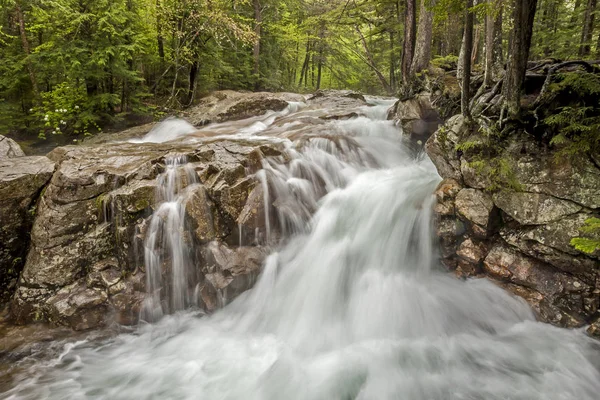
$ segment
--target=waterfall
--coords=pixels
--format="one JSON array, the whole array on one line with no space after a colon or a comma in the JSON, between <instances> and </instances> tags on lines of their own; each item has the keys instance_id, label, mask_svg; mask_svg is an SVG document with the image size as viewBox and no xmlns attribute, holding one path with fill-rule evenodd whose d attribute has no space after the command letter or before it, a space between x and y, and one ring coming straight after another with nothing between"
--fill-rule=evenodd
<instances>
[{"instance_id":1,"label":"waterfall","mask_svg":"<svg viewBox=\"0 0 600 400\"><path fill-rule=\"evenodd\" d=\"M534 400L597 399L600 392L600 352L598 344L579 331L559 329L536 321L528 305L484 279L461 281L449 275L438 264L432 232L432 194L440 179L426 155L416 154L400 141L394 124L384 120L389 100L373 100L362 116L343 121L329 121L323 130L288 141L284 156L267 158L257 177L262 184L268 213L274 213L286 238L268 257L256 286L210 317L191 311L164 316L158 323L141 326L135 333L120 335L100 345L87 342L70 347L52 367L32 372L8 398L172 399L248 400L395 400ZM195 175L187 172L185 159L169 159L160 178L158 206L146 236L146 270L150 295L145 310L148 320L190 304L185 278L191 258L182 235L184 175L191 184ZM172 287L167 305L160 302L160 289ZM169 263L169 284L161 274L163 263ZM271 236L276 226L267 225L267 236ZM169 249L165 257L158 249Z\"/></svg>"},{"instance_id":2,"label":"waterfall","mask_svg":"<svg viewBox=\"0 0 600 400\"><path fill-rule=\"evenodd\" d=\"M166 313L183 310L191 305L193 297L189 292L190 281L194 271L189 248L185 236L185 190L198 182L198 177L194 169L187 161L186 157L178 155L165 158L165 171L159 176L156 196L157 204L156 210L151 217L144 245L144 260L148 294L144 302L141 313L141 319L150 322L157 321ZM170 276L164 278L162 273L170 270Z\"/></svg>"}]
</instances>

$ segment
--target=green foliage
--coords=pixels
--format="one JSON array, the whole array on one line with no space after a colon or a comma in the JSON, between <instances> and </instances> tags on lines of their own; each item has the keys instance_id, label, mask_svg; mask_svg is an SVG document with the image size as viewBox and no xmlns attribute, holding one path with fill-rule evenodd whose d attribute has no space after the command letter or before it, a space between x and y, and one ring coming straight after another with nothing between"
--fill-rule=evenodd
<instances>
[{"instance_id":1,"label":"green foliage","mask_svg":"<svg viewBox=\"0 0 600 400\"><path fill-rule=\"evenodd\" d=\"M580 231L585 234L588 234L589 237L581 237L573 238L569 243L578 250L588 254L593 254L596 250L600 250L600 218L591 218L586 220L584 226L580 228Z\"/></svg>"},{"instance_id":2,"label":"green foliage","mask_svg":"<svg viewBox=\"0 0 600 400\"><path fill-rule=\"evenodd\" d=\"M550 86L550 93L548 101L555 99L563 104L568 103L560 107L544 119L544 123L550 127L555 133L549 143L559 148L558 157L572 157L582 154L596 152L600 152L600 109L597 100L600 95L600 75L592 73L567 73L557 76L557 81Z\"/></svg>"},{"instance_id":3,"label":"green foliage","mask_svg":"<svg viewBox=\"0 0 600 400\"><path fill-rule=\"evenodd\" d=\"M439 56L434 58L431 63L433 66L447 70L455 69L457 65L458 61L458 56L453 55L449 55L444 57Z\"/></svg>"}]
</instances>

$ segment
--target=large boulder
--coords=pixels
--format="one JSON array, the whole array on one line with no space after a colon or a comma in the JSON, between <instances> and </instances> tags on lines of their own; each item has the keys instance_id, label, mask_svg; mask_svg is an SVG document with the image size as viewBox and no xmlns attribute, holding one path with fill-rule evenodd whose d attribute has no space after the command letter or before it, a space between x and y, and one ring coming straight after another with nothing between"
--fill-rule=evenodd
<instances>
[{"instance_id":1,"label":"large boulder","mask_svg":"<svg viewBox=\"0 0 600 400\"><path fill-rule=\"evenodd\" d=\"M175 155L187 162L185 169L196 178L183 174L181 185L186 186L186 240L196 243L197 252L192 255L199 283L214 281L211 290L215 297L231 299L252 285L262 263L264 251L254 247L263 243L250 237L261 230L260 218L251 218L263 205L253 173L260 169L265 154L280 154L280 145L267 140L250 143L229 141L208 141L199 145L117 144L98 146L72 146L56 149L48 156L57 163L57 169L41 197L31 232L31 248L12 303L12 314L19 323L41 320L82 330L101 326L115 319L121 323L136 323L146 295L146 282L143 251L150 218L160 202L159 178L165 169L165 159ZM48 160L50 171L45 177L48 181L55 164ZM241 238L246 242L244 247L233 250ZM210 301L204 301L207 311L213 311ZM241 227L252 235L240 231Z\"/></svg>"},{"instance_id":2,"label":"large boulder","mask_svg":"<svg viewBox=\"0 0 600 400\"><path fill-rule=\"evenodd\" d=\"M0 134L0 159L19 157L25 156L25 154L22 150L20 146L13 140Z\"/></svg>"},{"instance_id":3,"label":"large boulder","mask_svg":"<svg viewBox=\"0 0 600 400\"><path fill-rule=\"evenodd\" d=\"M412 139L424 143L438 128L443 122L439 113L432 103L431 94L424 92L414 97L404 100L399 100L389 114L388 118L394 120L398 125L402 127L403 133Z\"/></svg>"},{"instance_id":4,"label":"large boulder","mask_svg":"<svg viewBox=\"0 0 600 400\"><path fill-rule=\"evenodd\" d=\"M55 163L45 157L32 157L5 158L0 160L0 304L4 304L16 286L17 280L25 262L32 223L37 211L38 199L44 187L51 177L55 167Z\"/></svg>"},{"instance_id":5,"label":"large boulder","mask_svg":"<svg viewBox=\"0 0 600 400\"><path fill-rule=\"evenodd\" d=\"M212 122L218 122L233 121L261 115L269 111L280 111L287 107L289 101L299 102L304 101L304 97L300 95L289 93L245 92L239 92L228 90L214 92L201 99L197 105L192 107L185 112L186 119L195 126L202 126Z\"/></svg>"}]
</instances>

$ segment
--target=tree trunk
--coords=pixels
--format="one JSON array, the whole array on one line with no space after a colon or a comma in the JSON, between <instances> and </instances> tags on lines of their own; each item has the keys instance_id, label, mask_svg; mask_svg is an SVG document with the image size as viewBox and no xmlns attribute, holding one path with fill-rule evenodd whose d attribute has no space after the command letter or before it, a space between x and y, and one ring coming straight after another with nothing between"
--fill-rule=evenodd
<instances>
[{"instance_id":1,"label":"tree trunk","mask_svg":"<svg viewBox=\"0 0 600 400\"><path fill-rule=\"evenodd\" d=\"M471 56L471 65L475 65L478 63L479 59L479 51L481 35L481 28L478 24L475 30L472 49ZM476 24L474 20L474 25Z\"/></svg>"},{"instance_id":2,"label":"tree trunk","mask_svg":"<svg viewBox=\"0 0 600 400\"><path fill-rule=\"evenodd\" d=\"M390 61L389 80L390 86L393 92L396 90L396 83L395 68L396 64L394 43L395 39L393 30L389 32L390 38Z\"/></svg>"},{"instance_id":3,"label":"tree trunk","mask_svg":"<svg viewBox=\"0 0 600 400\"><path fill-rule=\"evenodd\" d=\"M463 40L462 65L463 63L462 89L461 96L461 109L462 113L467 119L471 119L471 115L469 107L470 99L471 64L471 56L473 45L473 34L474 16L471 9L473 6L473 0L467 0L467 4L464 35Z\"/></svg>"},{"instance_id":4,"label":"tree trunk","mask_svg":"<svg viewBox=\"0 0 600 400\"><path fill-rule=\"evenodd\" d=\"M493 81L498 79L503 69L502 60L503 62L502 51L502 0L487 0L494 4L493 11L488 13L486 17L485 58L485 68L484 83L485 87L489 87L492 85Z\"/></svg>"},{"instance_id":5,"label":"tree trunk","mask_svg":"<svg viewBox=\"0 0 600 400\"><path fill-rule=\"evenodd\" d=\"M255 81L255 89L258 90L260 86L260 44L262 24L262 8L259 0L253 0L255 21L254 32L256 35L256 39L253 46L253 74Z\"/></svg>"},{"instance_id":6,"label":"tree trunk","mask_svg":"<svg viewBox=\"0 0 600 400\"><path fill-rule=\"evenodd\" d=\"M305 58L301 69L299 82L298 86L302 86L304 80L305 80L306 74L308 67L310 55L310 40L307 40ZM305 82L305 86L306 86L306 82Z\"/></svg>"},{"instance_id":7,"label":"tree trunk","mask_svg":"<svg viewBox=\"0 0 600 400\"><path fill-rule=\"evenodd\" d=\"M30 54L30 47L28 39L26 35L24 16L21 8L19 3L15 3L15 9L17 18L19 26L20 35L23 49L26 56L26 64L30 80L32 85L32 89L35 99L39 99L40 95L35 72L32 62L29 58Z\"/></svg>"},{"instance_id":8,"label":"tree trunk","mask_svg":"<svg viewBox=\"0 0 600 400\"><path fill-rule=\"evenodd\" d=\"M162 23L160 19L160 0L156 0L156 13L157 33L157 37L158 53L160 58L164 61L165 56L164 47L164 38L162 34Z\"/></svg>"},{"instance_id":9,"label":"tree trunk","mask_svg":"<svg viewBox=\"0 0 600 400\"><path fill-rule=\"evenodd\" d=\"M410 74L416 74L428 68L431 59L433 28L433 10L430 8L435 6L436 0L423 0L421 1L419 21L414 54L411 66Z\"/></svg>"},{"instance_id":10,"label":"tree trunk","mask_svg":"<svg viewBox=\"0 0 600 400\"><path fill-rule=\"evenodd\" d=\"M198 59L197 59L192 62L192 63L190 67L189 78L188 96L187 98L186 105L191 105L191 102L192 104L194 98L195 86L197 75L199 71L199 63Z\"/></svg>"},{"instance_id":11,"label":"tree trunk","mask_svg":"<svg viewBox=\"0 0 600 400\"><path fill-rule=\"evenodd\" d=\"M591 49L591 45L594 27L595 11L597 0L588 0L586 8L584 17L584 21L582 29L581 42L579 52L580 57L585 57L590 55Z\"/></svg>"},{"instance_id":12,"label":"tree trunk","mask_svg":"<svg viewBox=\"0 0 600 400\"><path fill-rule=\"evenodd\" d=\"M403 83L407 84L411 71L411 67L414 54L414 48L416 36L416 0L406 0L404 35L404 42L401 65L401 68Z\"/></svg>"},{"instance_id":13,"label":"tree trunk","mask_svg":"<svg viewBox=\"0 0 600 400\"><path fill-rule=\"evenodd\" d=\"M317 77L316 90L319 90L321 85L322 72L323 56L323 47L321 42L319 45L318 59L317 72Z\"/></svg>"},{"instance_id":14,"label":"tree trunk","mask_svg":"<svg viewBox=\"0 0 600 400\"><path fill-rule=\"evenodd\" d=\"M503 85L503 93L505 100L509 118L516 119L520 113L520 102L521 94L526 72L533 29L533 25L537 4L537 0L515 0L513 12L514 29L511 37L507 68L505 79Z\"/></svg>"}]
</instances>

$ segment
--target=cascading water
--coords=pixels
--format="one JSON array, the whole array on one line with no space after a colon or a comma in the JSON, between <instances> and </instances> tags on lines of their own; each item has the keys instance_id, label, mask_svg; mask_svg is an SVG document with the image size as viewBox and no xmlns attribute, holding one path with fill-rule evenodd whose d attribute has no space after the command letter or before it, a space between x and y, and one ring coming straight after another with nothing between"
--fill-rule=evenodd
<instances>
[{"instance_id":1,"label":"cascading water","mask_svg":"<svg viewBox=\"0 0 600 400\"><path fill-rule=\"evenodd\" d=\"M183 310L193 304L193 299L188 288L193 270L190 250L185 240L185 200L184 191L198 182L198 177L192 166L188 164L185 156L170 156L165 161L165 171L159 176L156 196L158 205L150 221L144 245L144 256L148 295L144 302L141 313L141 319L150 322L156 321L162 317L165 312L171 312ZM169 264L166 270L171 272L168 281L164 283L163 272L165 263ZM168 292L161 296L162 291Z\"/></svg>"},{"instance_id":2,"label":"cascading water","mask_svg":"<svg viewBox=\"0 0 600 400\"><path fill-rule=\"evenodd\" d=\"M374 400L439 400L462 399L474 400L597 399L600 392L600 351L597 344L578 331L563 330L536 322L528 306L486 280L459 281L437 268L431 229L432 194L440 178L426 156L415 157L398 140L398 133L390 122L380 120L388 103L383 102L363 117L329 122L326 130L337 134L327 137L316 135L288 142L287 159L266 159L261 175L268 200L275 203L281 224L291 238L267 259L258 284L211 317L189 312L166 316L155 324L142 326L135 334L121 335L103 344L80 343L67 351L51 366L34 369L5 398L139 399ZM176 215L181 220L177 190L169 190L155 216ZM166 217L157 229L156 240L177 240L175 222ZM154 260L152 234L146 242L150 260ZM163 180L169 182L169 166Z\"/></svg>"}]
</instances>

